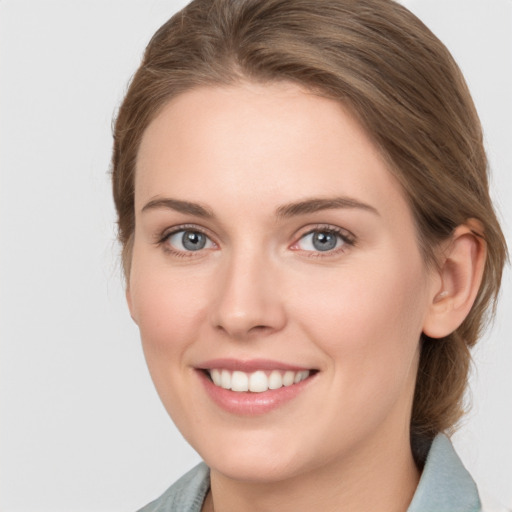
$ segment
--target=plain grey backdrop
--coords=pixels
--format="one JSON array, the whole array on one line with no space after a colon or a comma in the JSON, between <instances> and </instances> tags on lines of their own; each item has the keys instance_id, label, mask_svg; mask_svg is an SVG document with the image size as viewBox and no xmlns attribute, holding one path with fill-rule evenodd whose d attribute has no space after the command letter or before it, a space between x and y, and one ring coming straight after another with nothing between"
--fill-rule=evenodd
<instances>
[{"instance_id":1,"label":"plain grey backdrop","mask_svg":"<svg viewBox=\"0 0 512 512\"><path fill-rule=\"evenodd\" d=\"M4 512L132 511L156 497L199 458L172 425L158 399L146 369L136 329L127 312L119 267L108 171L111 145L111 119L150 36L185 1L159 0L0 0L0 509ZM493 174L492 191L510 245L512 241L512 0L403 0L446 43L464 71L482 119ZM501 302L494 328L486 334L475 352L476 371L471 378L473 409L453 441L476 480L505 505L512 506L512 278L507 268Z\"/></svg>"}]
</instances>

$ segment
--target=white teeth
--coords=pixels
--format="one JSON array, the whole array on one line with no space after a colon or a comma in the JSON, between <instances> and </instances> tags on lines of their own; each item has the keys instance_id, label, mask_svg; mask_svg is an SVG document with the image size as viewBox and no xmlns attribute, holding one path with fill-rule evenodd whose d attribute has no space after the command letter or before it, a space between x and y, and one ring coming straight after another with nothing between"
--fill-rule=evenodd
<instances>
[{"instance_id":1,"label":"white teeth","mask_svg":"<svg viewBox=\"0 0 512 512\"><path fill-rule=\"evenodd\" d=\"M282 376L280 372L276 370L272 371L269 377L269 383L268 385L269 389L277 389L283 386L283 381Z\"/></svg>"},{"instance_id":2,"label":"white teeth","mask_svg":"<svg viewBox=\"0 0 512 512\"><path fill-rule=\"evenodd\" d=\"M222 370L221 375L221 381L220 386L225 389L231 389L231 373L227 370Z\"/></svg>"},{"instance_id":3,"label":"white teeth","mask_svg":"<svg viewBox=\"0 0 512 512\"><path fill-rule=\"evenodd\" d=\"M242 392L249 390L249 378L247 374L243 372L239 371L233 371L231 378L231 388L233 391Z\"/></svg>"},{"instance_id":4,"label":"white teeth","mask_svg":"<svg viewBox=\"0 0 512 512\"><path fill-rule=\"evenodd\" d=\"M286 371L283 377L283 385L285 386L289 386L293 384L294 382L295 376L295 372L290 371Z\"/></svg>"},{"instance_id":5,"label":"white teeth","mask_svg":"<svg viewBox=\"0 0 512 512\"><path fill-rule=\"evenodd\" d=\"M304 371L297 372L297 373L295 376L294 383L295 383L302 382L300 381L307 379L310 373L310 372L306 370L302 370Z\"/></svg>"},{"instance_id":6,"label":"white teeth","mask_svg":"<svg viewBox=\"0 0 512 512\"><path fill-rule=\"evenodd\" d=\"M212 379L216 386L221 386L221 374L220 370L216 369L212 369L214 370L211 370L210 375Z\"/></svg>"},{"instance_id":7,"label":"white teeth","mask_svg":"<svg viewBox=\"0 0 512 512\"><path fill-rule=\"evenodd\" d=\"M269 387L268 380L267 376L266 376L265 372L261 371L256 371L250 375L249 380L249 390L252 392L262 392L267 391Z\"/></svg>"},{"instance_id":8,"label":"white teeth","mask_svg":"<svg viewBox=\"0 0 512 512\"><path fill-rule=\"evenodd\" d=\"M311 371L305 370L296 372L292 371L284 371L274 370L268 375L264 370L259 370L250 374L240 371L231 371L224 369L213 369L208 371L212 380L215 385L226 389L238 392L245 392L249 391L257 393L289 386L296 384L309 377Z\"/></svg>"}]
</instances>

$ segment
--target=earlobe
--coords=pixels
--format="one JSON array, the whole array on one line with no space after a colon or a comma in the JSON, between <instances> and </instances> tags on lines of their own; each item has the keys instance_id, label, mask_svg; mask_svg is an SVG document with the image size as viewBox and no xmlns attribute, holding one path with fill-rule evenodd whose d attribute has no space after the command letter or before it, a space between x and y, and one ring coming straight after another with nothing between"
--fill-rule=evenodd
<instances>
[{"instance_id":1,"label":"earlobe","mask_svg":"<svg viewBox=\"0 0 512 512\"><path fill-rule=\"evenodd\" d=\"M433 294L424 322L423 333L432 338L439 338L447 336L456 330L462 323L471 310L481 284L486 260L486 244L482 234L483 230L480 222L470 218L466 224L458 226L454 231L443 252L439 272L441 285Z\"/></svg>"}]
</instances>

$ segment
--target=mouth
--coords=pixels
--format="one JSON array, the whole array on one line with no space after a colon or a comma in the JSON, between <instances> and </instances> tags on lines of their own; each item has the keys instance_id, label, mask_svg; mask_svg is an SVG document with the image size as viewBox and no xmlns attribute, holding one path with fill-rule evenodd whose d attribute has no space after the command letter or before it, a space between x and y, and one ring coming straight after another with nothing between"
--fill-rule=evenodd
<instances>
[{"instance_id":1,"label":"mouth","mask_svg":"<svg viewBox=\"0 0 512 512\"><path fill-rule=\"evenodd\" d=\"M277 409L307 393L306 389L310 389L315 377L319 370L302 366L291 365L286 363L272 360L259 359L245 360L228 358L206 361L195 368L202 381L206 393L217 406L231 414L254 417L265 414Z\"/></svg>"},{"instance_id":2,"label":"mouth","mask_svg":"<svg viewBox=\"0 0 512 512\"><path fill-rule=\"evenodd\" d=\"M300 370L296 371L290 370L267 370L261 369L250 372L238 370L232 370L224 368L213 368L202 370L208 379L217 387L239 393L262 393L268 391L296 385L312 376L317 370Z\"/></svg>"}]
</instances>

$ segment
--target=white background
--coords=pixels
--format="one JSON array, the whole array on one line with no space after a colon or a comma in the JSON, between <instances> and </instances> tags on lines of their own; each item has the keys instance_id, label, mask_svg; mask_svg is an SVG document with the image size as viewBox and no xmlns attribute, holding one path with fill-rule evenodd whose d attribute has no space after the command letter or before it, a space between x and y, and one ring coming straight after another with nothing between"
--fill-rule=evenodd
<instances>
[{"instance_id":1,"label":"white background","mask_svg":"<svg viewBox=\"0 0 512 512\"><path fill-rule=\"evenodd\" d=\"M111 145L111 119L150 36L184 1L165 0L0 0L0 442L0 509L4 512L132 511L158 496L171 482L199 460L176 431L159 402L148 376L135 327L127 314L120 275L108 171ZM482 118L493 174L493 192L508 239L512 243L512 4L511 0L408 0L403 2L421 17L450 48L465 73ZM508 268L496 323L475 352L477 372L472 378L473 410L455 439L456 447L475 478L503 503L512 507L512 278Z\"/></svg>"}]
</instances>

